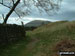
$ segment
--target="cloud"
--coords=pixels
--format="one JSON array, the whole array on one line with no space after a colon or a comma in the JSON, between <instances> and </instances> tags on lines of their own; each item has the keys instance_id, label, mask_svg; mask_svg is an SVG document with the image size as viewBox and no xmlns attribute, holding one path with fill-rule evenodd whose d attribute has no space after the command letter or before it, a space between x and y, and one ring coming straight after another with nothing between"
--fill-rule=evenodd
<instances>
[{"instance_id":1,"label":"cloud","mask_svg":"<svg viewBox=\"0 0 75 56\"><path fill-rule=\"evenodd\" d=\"M4 14L8 13L9 9L7 7L0 5L0 14Z\"/></svg>"},{"instance_id":2,"label":"cloud","mask_svg":"<svg viewBox=\"0 0 75 56\"><path fill-rule=\"evenodd\" d=\"M63 0L60 11L60 13L56 14L53 16L50 17L56 19L61 20L75 20L75 0Z\"/></svg>"},{"instance_id":3,"label":"cloud","mask_svg":"<svg viewBox=\"0 0 75 56\"><path fill-rule=\"evenodd\" d=\"M47 15L44 11L42 16L37 10L35 13L34 7L32 11L33 13L30 15L26 16L21 20L20 18L17 22L16 19L8 19L10 20L7 22L12 23L22 24L19 22L24 21L26 23L33 20L41 20L39 19L44 20L54 21L65 20L75 20L75 0L63 0L63 2L62 2L60 10L58 12L60 13L56 14L55 14L52 16ZM9 10L9 9L0 5L0 14L5 13L6 14ZM14 13L13 13L10 18L14 18L18 16Z\"/></svg>"}]
</instances>

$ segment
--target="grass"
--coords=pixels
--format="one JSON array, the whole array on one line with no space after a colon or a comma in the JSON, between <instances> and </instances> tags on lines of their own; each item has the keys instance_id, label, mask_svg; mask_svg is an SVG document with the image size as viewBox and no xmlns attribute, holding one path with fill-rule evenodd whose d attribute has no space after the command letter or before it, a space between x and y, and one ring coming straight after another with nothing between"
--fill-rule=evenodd
<instances>
[{"instance_id":1,"label":"grass","mask_svg":"<svg viewBox=\"0 0 75 56\"><path fill-rule=\"evenodd\" d=\"M26 38L31 41L29 41L23 40L23 41L16 43L12 45L5 49L4 50L1 54L0 56L58 56L57 52L61 50L65 51L69 50L70 51L75 51L75 45L74 47L75 44L74 45L75 41L75 22L74 21L70 22L64 21L60 21L62 22L56 22L45 25L38 28L33 31L28 31L27 34L28 37ZM67 46L67 43L69 46L69 44L73 46L73 47L64 47ZM64 50L65 49L67 50Z\"/></svg>"}]
</instances>

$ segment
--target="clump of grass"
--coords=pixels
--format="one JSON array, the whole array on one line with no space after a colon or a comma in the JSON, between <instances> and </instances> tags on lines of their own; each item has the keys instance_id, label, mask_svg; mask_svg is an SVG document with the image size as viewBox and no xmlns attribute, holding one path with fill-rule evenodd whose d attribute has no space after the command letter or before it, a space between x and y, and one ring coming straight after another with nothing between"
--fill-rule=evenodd
<instances>
[{"instance_id":1,"label":"clump of grass","mask_svg":"<svg viewBox=\"0 0 75 56\"><path fill-rule=\"evenodd\" d=\"M71 52L75 51L75 41L69 38L66 38L66 37L60 41L57 42L54 46L55 47L52 47L54 53L52 53L52 56L59 56L59 53L57 53L63 51L61 52L65 51L64 52L66 51L69 52L73 51Z\"/></svg>"},{"instance_id":2,"label":"clump of grass","mask_svg":"<svg viewBox=\"0 0 75 56\"><path fill-rule=\"evenodd\" d=\"M74 51L75 49L75 41L68 38L64 38L64 39L57 43L54 49L56 51Z\"/></svg>"}]
</instances>

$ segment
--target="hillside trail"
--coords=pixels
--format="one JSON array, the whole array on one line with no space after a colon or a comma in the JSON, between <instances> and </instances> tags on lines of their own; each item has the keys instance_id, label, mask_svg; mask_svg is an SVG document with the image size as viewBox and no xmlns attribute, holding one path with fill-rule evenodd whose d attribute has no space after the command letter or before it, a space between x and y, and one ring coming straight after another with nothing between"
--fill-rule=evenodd
<instances>
[{"instance_id":1,"label":"hillside trail","mask_svg":"<svg viewBox=\"0 0 75 56\"><path fill-rule=\"evenodd\" d=\"M29 52L30 54L32 51L36 46L36 43L40 40L34 39L30 41L25 47L25 48L22 49L24 50L21 50L19 55L17 56L30 56Z\"/></svg>"},{"instance_id":2,"label":"hillside trail","mask_svg":"<svg viewBox=\"0 0 75 56\"><path fill-rule=\"evenodd\" d=\"M34 39L33 39L28 43L27 44L25 40L14 45L10 46L2 51L0 55L1 56L30 56L29 53L33 50L36 45L36 43L40 40Z\"/></svg>"}]
</instances>

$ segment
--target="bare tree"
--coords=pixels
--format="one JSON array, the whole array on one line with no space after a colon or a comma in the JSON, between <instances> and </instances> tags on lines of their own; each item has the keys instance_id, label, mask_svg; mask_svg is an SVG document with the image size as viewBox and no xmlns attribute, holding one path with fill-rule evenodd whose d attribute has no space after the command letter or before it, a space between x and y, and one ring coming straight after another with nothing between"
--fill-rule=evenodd
<instances>
[{"instance_id":1,"label":"bare tree","mask_svg":"<svg viewBox=\"0 0 75 56\"><path fill-rule=\"evenodd\" d=\"M11 1L10 4L12 3L12 5L7 5L4 3L4 0L2 0L2 2L0 2L0 4L10 9L10 11L6 15L5 17L3 16L4 21L3 24L6 24L7 23L7 21L10 16L14 12L18 15L18 17L21 17L22 14L25 15L31 13L31 6L34 5L39 11L42 12L42 9L49 15L49 14L52 14L50 13L52 10L58 10L60 6L60 4L62 0L22 0L23 1L23 4L21 6L19 5L19 7L17 7L21 0L10 0ZM24 11L20 9L26 8L26 9L24 9ZM19 7L21 7L19 8ZM41 9L41 8L43 8ZM8 1L7 1L8 2ZM17 8L16 7L17 7ZM20 13L19 13L20 12Z\"/></svg>"},{"instance_id":2,"label":"bare tree","mask_svg":"<svg viewBox=\"0 0 75 56\"><path fill-rule=\"evenodd\" d=\"M6 24L7 21L9 17L15 9L18 4L19 4L20 0L17 0L16 4L15 2L14 4L14 0L12 0L13 4L13 6L6 16L3 23Z\"/></svg>"},{"instance_id":3,"label":"bare tree","mask_svg":"<svg viewBox=\"0 0 75 56\"><path fill-rule=\"evenodd\" d=\"M9 17L13 12L18 4L19 4L20 0L17 0L15 4L14 1L15 0L12 0L13 4L12 8L11 9L6 16L4 20L3 24L6 24ZM2 3L1 4L5 6L3 3L3 0L2 1Z\"/></svg>"}]
</instances>

